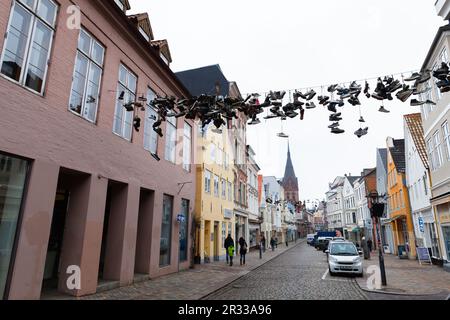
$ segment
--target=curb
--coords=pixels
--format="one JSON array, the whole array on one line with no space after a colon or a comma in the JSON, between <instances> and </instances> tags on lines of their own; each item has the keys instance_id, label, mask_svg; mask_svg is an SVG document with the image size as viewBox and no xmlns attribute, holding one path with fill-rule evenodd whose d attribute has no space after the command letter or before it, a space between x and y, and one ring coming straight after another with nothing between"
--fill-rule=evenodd
<instances>
[{"instance_id":1,"label":"curb","mask_svg":"<svg viewBox=\"0 0 450 320\"><path fill-rule=\"evenodd\" d=\"M272 258L259 265L254 267L254 268L248 270L242 275L224 284L222 284L216 289L215 289L209 293L197 299L198 300L203 300L209 296L210 296L227 286L228 286L235 282L239 280L251 272L252 272L262 267L273 260L302 244L306 242L306 239L302 239L296 244L295 244L284 251L276 255Z\"/></svg>"},{"instance_id":2,"label":"curb","mask_svg":"<svg viewBox=\"0 0 450 320\"><path fill-rule=\"evenodd\" d=\"M376 290L372 290L365 288L362 287L359 282L355 279L356 284L357 284L362 291L370 293L383 294L389 295L408 296L418 296L416 297L423 296L430 296L444 294L450 293L450 292L443 291L434 293L421 293L423 294L417 293L408 293L396 292L388 291Z\"/></svg>"}]
</instances>

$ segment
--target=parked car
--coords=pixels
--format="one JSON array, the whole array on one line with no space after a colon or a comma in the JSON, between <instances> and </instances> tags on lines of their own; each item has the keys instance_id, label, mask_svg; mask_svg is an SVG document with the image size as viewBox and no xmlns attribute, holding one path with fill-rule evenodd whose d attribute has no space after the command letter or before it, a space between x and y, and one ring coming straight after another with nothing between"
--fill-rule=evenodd
<instances>
[{"instance_id":1,"label":"parked car","mask_svg":"<svg viewBox=\"0 0 450 320\"><path fill-rule=\"evenodd\" d=\"M329 241L333 240L333 238L331 237L319 237L318 240L318 244L317 242L316 249L318 250L322 250L324 253L326 249L327 251Z\"/></svg>"},{"instance_id":2,"label":"parked car","mask_svg":"<svg viewBox=\"0 0 450 320\"><path fill-rule=\"evenodd\" d=\"M331 241L328 248L325 252L327 253L328 257L329 270L331 277L338 273L355 274L361 277L363 276L363 271L362 260L360 256L362 252L356 248L356 247L352 242L344 241Z\"/></svg>"},{"instance_id":3,"label":"parked car","mask_svg":"<svg viewBox=\"0 0 450 320\"><path fill-rule=\"evenodd\" d=\"M316 234L308 234L307 237L307 243L310 245L312 245L314 241L314 238Z\"/></svg>"},{"instance_id":4,"label":"parked car","mask_svg":"<svg viewBox=\"0 0 450 320\"><path fill-rule=\"evenodd\" d=\"M346 241L344 237L335 237L334 236L333 241Z\"/></svg>"}]
</instances>

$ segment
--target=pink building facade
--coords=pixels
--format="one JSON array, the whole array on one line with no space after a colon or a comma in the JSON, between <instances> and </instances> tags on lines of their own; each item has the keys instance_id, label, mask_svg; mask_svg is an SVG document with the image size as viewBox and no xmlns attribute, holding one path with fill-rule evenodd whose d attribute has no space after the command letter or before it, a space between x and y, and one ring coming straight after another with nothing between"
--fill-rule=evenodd
<instances>
[{"instance_id":1,"label":"pink building facade","mask_svg":"<svg viewBox=\"0 0 450 320\"><path fill-rule=\"evenodd\" d=\"M132 22L114 0L76 0L80 13L81 29L69 27L77 16L70 0L1 0L0 5L0 32L8 36L1 42L0 103L0 299L39 299L52 291L77 296L94 294L103 283L123 286L133 284L137 275L153 278L190 267L192 241L190 236L195 196L195 175L190 166L194 153L195 124L182 118L163 122L161 126L164 137L158 136L152 129L155 112L148 103L155 94L181 98L190 95L170 69L158 50L149 44L154 34ZM138 100L140 96L149 98L129 113L123 105ZM142 119L139 132L132 127L135 115Z\"/></svg>"}]
</instances>

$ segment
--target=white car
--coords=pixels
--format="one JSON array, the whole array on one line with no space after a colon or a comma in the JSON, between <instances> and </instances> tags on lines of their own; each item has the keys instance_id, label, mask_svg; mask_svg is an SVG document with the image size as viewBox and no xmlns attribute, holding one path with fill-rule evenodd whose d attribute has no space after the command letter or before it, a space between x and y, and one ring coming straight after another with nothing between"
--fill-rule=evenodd
<instances>
[{"instance_id":1,"label":"white car","mask_svg":"<svg viewBox=\"0 0 450 320\"><path fill-rule=\"evenodd\" d=\"M328 251L327 249L326 252L328 257L329 271L332 276L338 273L355 274L361 277L363 276L363 269L361 257L360 258L361 253L352 242L335 241L329 243Z\"/></svg>"}]
</instances>

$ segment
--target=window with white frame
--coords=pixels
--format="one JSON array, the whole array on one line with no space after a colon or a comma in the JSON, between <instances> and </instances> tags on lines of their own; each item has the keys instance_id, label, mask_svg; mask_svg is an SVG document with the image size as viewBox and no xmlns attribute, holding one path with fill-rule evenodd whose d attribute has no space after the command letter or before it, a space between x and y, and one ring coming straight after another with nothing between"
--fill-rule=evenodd
<instances>
[{"instance_id":1,"label":"window with white frame","mask_svg":"<svg viewBox=\"0 0 450 320\"><path fill-rule=\"evenodd\" d=\"M226 196L227 184L225 179L222 179L221 182L221 190L222 198L225 199L226 199Z\"/></svg>"},{"instance_id":2,"label":"window with white frame","mask_svg":"<svg viewBox=\"0 0 450 320\"><path fill-rule=\"evenodd\" d=\"M95 122L97 113L101 79L102 75L105 49L94 37L82 29L79 34L78 47L74 69L69 107L69 110L81 116L91 122Z\"/></svg>"},{"instance_id":3,"label":"window with white frame","mask_svg":"<svg viewBox=\"0 0 450 320\"><path fill-rule=\"evenodd\" d=\"M442 130L444 141L444 142L446 153L447 160L450 160L450 133L448 123L446 120L442 126Z\"/></svg>"},{"instance_id":4,"label":"window with white frame","mask_svg":"<svg viewBox=\"0 0 450 320\"><path fill-rule=\"evenodd\" d=\"M158 117L157 111L155 109L150 103L156 98L156 94L148 87L147 93L147 97L145 114L144 129L144 149L154 154L157 154L158 140L158 135L153 129L153 124L157 121Z\"/></svg>"},{"instance_id":5,"label":"window with white frame","mask_svg":"<svg viewBox=\"0 0 450 320\"><path fill-rule=\"evenodd\" d=\"M12 6L10 18L5 38L1 60L1 74L27 88L39 94L43 94L50 56L51 49L55 28L58 5L54 2L50 0L14 0Z\"/></svg>"},{"instance_id":6,"label":"window with white frame","mask_svg":"<svg viewBox=\"0 0 450 320\"><path fill-rule=\"evenodd\" d=\"M190 172L191 168L191 159L192 139L192 126L186 122L184 124L183 151L183 167L186 171Z\"/></svg>"},{"instance_id":7,"label":"window with white frame","mask_svg":"<svg viewBox=\"0 0 450 320\"><path fill-rule=\"evenodd\" d=\"M218 176L216 175L214 175L214 196L219 197L219 180L220 180Z\"/></svg>"},{"instance_id":8,"label":"window with white frame","mask_svg":"<svg viewBox=\"0 0 450 320\"><path fill-rule=\"evenodd\" d=\"M437 169L441 167L443 163L443 159L442 155L440 138L439 135L439 131L436 131L433 135L434 144L436 163L435 161L436 166L436 170Z\"/></svg>"},{"instance_id":9,"label":"window with white frame","mask_svg":"<svg viewBox=\"0 0 450 320\"><path fill-rule=\"evenodd\" d=\"M113 130L114 133L120 136L129 141L131 141L132 135L132 128L134 112L132 111L128 111L123 105L129 105L135 102L136 97L137 81L137 77L129 70L125 66L121 64L119 70L119 79L117 88L117 92L115 112Z\"/></svg>"},{"instance_id":10,"label":"window with white frame","mask_svg":"<svg viewBox=\"0 0 450 320\"><path fill-rule=\"evenodd\" d=\"M211 193L211 172L207 170L205 170L205 180L204 178L205 187L204 189L205 193Z\"/></svg>"},{"instance_id":11,"label":"window with white frame","mask_svg":"<svg viewBox=\"0 0 450 320\"><path fill-rule=\"evenodd\" d=\"M166 123L166 129L165 150L165 159L170 162L175 163L176 161L176 137L177 125L176 121L177 121L175 117L168 117Z\"/></svg>"},{"instance_id":12,"label":"window with white frame","mask_svg":"<svg viewBox=\"0 0 450 320\"><path fill-rule=\"evenodd\" d=\"M436 167L435 162L434 150L433 146L433 142L432 138L429 138L427 141L427 146L430 162L431 170L434 171Z\"/></svg>"}]
</instances>

